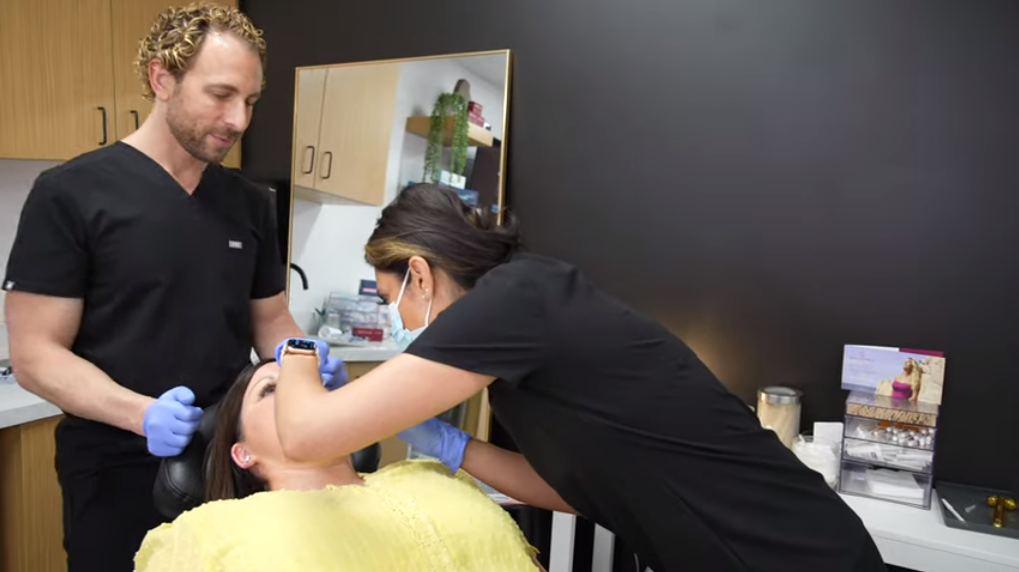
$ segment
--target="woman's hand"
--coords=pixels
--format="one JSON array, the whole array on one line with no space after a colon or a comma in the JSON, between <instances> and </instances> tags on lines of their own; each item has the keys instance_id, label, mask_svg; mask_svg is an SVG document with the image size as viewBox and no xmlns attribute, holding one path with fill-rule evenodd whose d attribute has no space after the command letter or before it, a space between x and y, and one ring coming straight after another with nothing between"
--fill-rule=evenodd
<instances>
[{"instance_id":1,"label":"woman's hand","mask_svg":"<svg viewBox=\"0 0 1019 572\"><path fill-rule=\"evenodd\" d=\"M535 470L521 454L512 452L483 441L470 440L464 454L463 470L500 492L518 501L540 508L572 514L578 514Z\"/></svg>"},{"instance_id":2,"label":"woman's hand","mask_svg":"<svg viewBox=\"0 0 1019 572\"><path fill-rule=\"evenodd\" d=\"M451 472L456 473L463 462L464 452L470 438L469 434L455 427L436 418L431 418L419 424L397 434L399 438L410 445L413 449L433 458L437 459L449 468Z\"/></svg>"},{"instance_id":3,"label":"woman's hand","mask_svg":"<svg viewBox=\"0 0 1019 572\"><path fill-rule=\"evenodd\" d=\"M522 455L505 450L488 443L472 440L469 434L436 418L431 418L398 434L399 438L418 451L443 463L454 473L463 466L465 471L499 491L519 501L541 508L575 514L575 510L570 506L539 476ZM470 451L469 458L465 459L466 451Z\"/></svg>"}]
</instances>

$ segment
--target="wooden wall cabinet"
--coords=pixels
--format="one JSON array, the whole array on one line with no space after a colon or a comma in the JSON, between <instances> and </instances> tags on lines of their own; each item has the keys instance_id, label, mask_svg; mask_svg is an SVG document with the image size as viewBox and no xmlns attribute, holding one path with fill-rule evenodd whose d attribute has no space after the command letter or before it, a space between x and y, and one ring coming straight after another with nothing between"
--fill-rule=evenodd
<instances>
[{"instance_id":1,"label":"wooden wall cabinet","mask_svg":"<svg viewBox=\"0 0 1019 572\"><path fill-rule=\"evenodd\" d=\"M386 179L400 70L399 63L365 66L340 66L329 68L305 68L298 73L295 124L294 173L295 195L314 202L335 202L382 205L385 199Z\"/></svg>"},{"instance_id":2,"label":"wooden wall cabinet","mask_svg":"<svg viewBox=\"0 0 1019 572\"><path fill-rule=\"evenodd\" d=\"M147 117L152 104L141 97L141 82L133 68L139 40L148 32L157 14L169 6L165 0L4 0L0 5L0 158L62 161L92 150L110 145L134 131ZM223 162L225 166L240 167L240 147L238 143ZM237 0L219 0L225 4L236 6Z\"/></svg>"},{"instance_id":3,"label":"wooden wall cabinet","mask_svg":"<svg viewBox=\"0 0 1019 572\"><path fill-rule=\"evenodd\" d=\"M294 169L294 184L309 189L315 189L317 159L320 152L319 141L320 127L326 80L328 71L325 67L303 70L298 74L297 97L295 120Z\"/></svg>"}]
</instances>

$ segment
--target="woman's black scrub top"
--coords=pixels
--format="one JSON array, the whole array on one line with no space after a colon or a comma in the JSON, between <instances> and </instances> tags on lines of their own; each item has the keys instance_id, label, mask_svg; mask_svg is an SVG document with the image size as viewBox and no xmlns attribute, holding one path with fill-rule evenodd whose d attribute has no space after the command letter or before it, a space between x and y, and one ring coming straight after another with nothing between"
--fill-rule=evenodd
<instances>
[{"instance_id":1,"label":"woman's black scrub top","mask_svg":"<svg viewBox=\"0 0 1019 572\"><path fill-rule=\"evenodd\" d=\"M488 389L493 413L537 472L582 515L614 532L657 572L683 571L828 572L864 570L860 563L874 557L873 543L859 518L824 481L821 475L804 466L770 431L763 429L752 411L720 383L688 346L653 320L599 291L569 264L530 254L520 254L484 275L474 288L439 315L405 351L426 359L498 378Z\"/></svg>"}]
</instances>

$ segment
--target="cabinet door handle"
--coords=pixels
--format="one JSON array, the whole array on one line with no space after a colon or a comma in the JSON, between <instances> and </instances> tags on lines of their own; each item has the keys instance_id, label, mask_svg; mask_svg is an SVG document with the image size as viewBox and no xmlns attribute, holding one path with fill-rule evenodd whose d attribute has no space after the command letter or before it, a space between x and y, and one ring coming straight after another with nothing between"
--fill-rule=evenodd
<instances>
[{"instance_id":1,"label":"cabinet door handle","mask_svg":"<svg viewBox=\"0 0 1019 572\"><path fill-rule=\"evenodd\" d=\"M135 129L136 131L139 127L139 115L138 111L134 110L130 110L130 114L134 117Z\"/></svg>"},{"instance_id":2,"label":"cabinet door handle","mask_svg":"<svg viewBox=\"0 0 1019 572\"><path fill-rule=\"evenodd\" d=\"M107 133L107 113L105 107L100 106L96 108L101 112L102 116L103 132L102 139L99 143L100 147L106 144L108 140Z\"/></svg>"},{"instance_id":3,"label":"cabinet door handle","mask_svg":"<svg viewBox=\"0 0 1019 572\"><path fill-rule=\"evenodd\" d=\"M332 156L333 158L332 152L326 152L322 153L324 158L328 154L329 158L327 174L321 177L323 179L327 179L331 176Z\"/></svg>"},{"instance_id":4,"label":"cabinet door handle","mask_svg":"<svg viewBox=\"0 0 1019 572\"><path fill-rule=\"evenodd\" d=\"M314 171L315 153L315 146L308 145L305 149L306 150L310 149L312 153L311 158L311 162L307 171L302 171L302 174L310 174Z\"/></svg>"}]
</instances>

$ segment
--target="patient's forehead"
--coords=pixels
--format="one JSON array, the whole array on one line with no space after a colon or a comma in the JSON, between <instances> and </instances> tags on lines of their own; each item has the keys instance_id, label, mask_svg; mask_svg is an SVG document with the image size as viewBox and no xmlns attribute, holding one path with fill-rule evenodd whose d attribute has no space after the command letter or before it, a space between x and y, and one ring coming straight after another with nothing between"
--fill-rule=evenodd
<instances>
[{"instance_id":1,"label":"patient's forehead","mask_svg":"<svg viewBox=\"0 0 1019 572\"><path fill-rule=\"evenodd\" d=\"M271 361L259 367L255 372L252 380L257 380L266 377L274 377L278 376L280 369L278 363L274 361Z\"/></svg>"},{"instance_id":2,"label":"patient's forehead","mask_svg":"<svg viewBox=\"0 0 1019 572\"><path fill-rule=\"evenodd\" d=\"M274 361L262 365L255 370L245 391L246 396L251 395L257 387L262 385L270 380L275 380L279 374L279 365Z\"/></svg>"}]
</instances>

